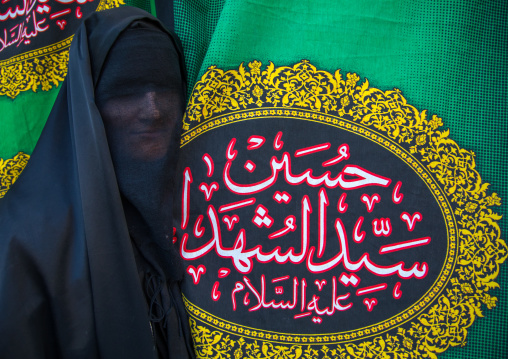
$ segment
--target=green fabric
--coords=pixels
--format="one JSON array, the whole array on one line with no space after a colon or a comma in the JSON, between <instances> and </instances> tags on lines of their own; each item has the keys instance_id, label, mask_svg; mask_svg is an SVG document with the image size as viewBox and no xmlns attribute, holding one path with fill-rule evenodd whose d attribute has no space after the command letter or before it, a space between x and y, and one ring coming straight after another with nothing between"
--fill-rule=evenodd
<instances>
[{"instance_id":1,"label":"green fabric","mask_svg":"<svg viewBox=\"0 0 508 359\"><path fill-rule=\"evenodd\" d=\"M226 69L238 68L239 63L258 59L266 66L270 60L277 66L290 65L307 58L318 68L332 72L342 68L342 73L354 72L368 79L371 86L386 90L400 88L408 102L417 108L442 117L445 127L450 129L452 138L462 147L475 152L477 167L484 182L491 183L491 190L498 193L504 201L508 200L507 176L508 134L507 118L508 50L508 9L504 1L479 2L449 1L328 1L322 0L304 1L242 0L229 1L179 0L175 2L176 29L183 41L190 84L194 83L211 65ZM490 293L500 298L497 307L492 310L485 309L486 318L478 318L468 331L467 344L464 348L450 348L439 358L508 358L508 269L505 263L497 280L501 288ZM504 234L508 228L504 217L500 225ZM506 206L494 210L506 216Z\"/></svg>"},{"instance_id":2,"label":"green fabric","mask_svg":"<svg viewBox=\"0 0 508 359\"><path fill-rule=\"evenodd\" d=\"M14 99L4 96L0 96L1 129L0 130L0 158L6 159L11 158L20 151L31 154L41 133L47 118L60 88L58 87L48 91L39 91L36 93L29 91L20 94Z\"/></svg>"}]
</instances>

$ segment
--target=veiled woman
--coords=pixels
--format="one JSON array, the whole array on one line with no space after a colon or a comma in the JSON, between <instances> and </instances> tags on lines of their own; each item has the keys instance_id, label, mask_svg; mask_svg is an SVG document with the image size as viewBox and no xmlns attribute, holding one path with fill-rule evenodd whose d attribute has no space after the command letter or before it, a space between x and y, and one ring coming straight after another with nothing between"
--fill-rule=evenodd
<instances>
[{"instance_id":1,"label":"veiled woman","mask_svg":"<svg viewBox=\"0 0 508 359\"><path fill-rule=\"evenodd\" d=\"M92 14L79 28L71 44L68 73L40 139L25 170L0 203L0 358L184 358L193 356L188 323L179 288L183 272L173 240L172 213L172 179L176 162L180 128L185 104L185 77L182 51L177 37L144 11L129 6Z\"/></svg>"}]
</instances>

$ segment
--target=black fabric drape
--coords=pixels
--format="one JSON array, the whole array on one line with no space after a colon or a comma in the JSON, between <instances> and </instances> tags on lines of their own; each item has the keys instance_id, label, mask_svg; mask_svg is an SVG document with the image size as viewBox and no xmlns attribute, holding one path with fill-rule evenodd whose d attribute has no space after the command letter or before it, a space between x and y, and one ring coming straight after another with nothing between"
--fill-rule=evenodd
<instances>
[{"instance_id":1,"label":"black fabric drape","mask_svg":"<svg viewBox=\"0 0 508 359\"><path fill-rule=\"evenodd\" d=\"M174 30L175 26L174 5L174 1L170 0L156 0L155 3L156 11L158 19L169 29Z\"/></svg>"},{"instance_id":2,"label":"black fabric drape","mask_svg":"<svg viewBox=\"0 0 508 359\"><path fill-rule=\"evenodd\" d=\"M119 188L103 122L95 102L94 93L109 51L120 34L133 23L142 21L162 29L162 25L148 13L130 6L92 14L79 28L71 46L68 74L39 141L24 172L0 203L0 358L148 358L157 356L153 335L161 334L156 330L151 334L152 307L154 302L162 306L166 317L163 328L177 328L166 339L175 350L169 349L167 355L177 358L191 356L190 333L176 278L171 278L172 267L157 262L157 258L132 242L123 202L124 197ZM183 56L178 39L165 29L178 50L180 67L184 68ZM172 301L169 305L160 302L156 296L161 293ZM159 286L150 285L154 279Z\"/></svg>"}]
</instances>

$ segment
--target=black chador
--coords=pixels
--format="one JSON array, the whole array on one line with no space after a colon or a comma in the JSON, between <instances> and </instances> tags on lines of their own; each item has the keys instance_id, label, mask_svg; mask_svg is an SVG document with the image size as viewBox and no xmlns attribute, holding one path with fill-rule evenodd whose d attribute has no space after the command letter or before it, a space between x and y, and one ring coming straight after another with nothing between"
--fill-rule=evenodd
<instances>
[{"instance_id":1,"label":"black chador","mask_svg":"<svg viewBox=\"0 0 508 359\"><path fill-rule=\"evenodd\" d=\"M193 356L188 322L180 292L183 270L173 240L172 211L172 181L175 169L181 124L185 103L185 75L182 49L177 37L146 12L132 7L122 7L90 15L78 30L71 44L68 73L40 139L25 170L0 203L0 358L123 358L184 358Z\"/></svg>"}]
</instances>

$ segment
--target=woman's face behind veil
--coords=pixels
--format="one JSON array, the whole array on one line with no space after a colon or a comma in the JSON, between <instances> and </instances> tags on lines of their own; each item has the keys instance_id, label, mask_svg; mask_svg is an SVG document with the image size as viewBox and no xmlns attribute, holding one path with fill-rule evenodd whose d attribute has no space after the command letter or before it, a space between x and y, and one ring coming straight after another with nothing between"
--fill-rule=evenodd
<instances>
[{"instance_id":1,"label":"woman's face behind veil","mask_svg":"<svg viewBox=\"0 0 508 359\"><path fill-rule=\"evenodd\" d=\"M103 118L113 158L127 157L137 161L150 162L159 160L167 156L173 136L173 131L175 127L175 122L183 116L181 93L179 91L166 89L168 90L152 90L142 91L137 94L112 98L102 105L99 109Z\"/></svg>"},{"instance_id":2,"label":"woman's face behind veil","mask_svg":"<svg viewBox=\"0 0 508 359\"><path fill-rule=\"evenodd\" d=\"M162 160L168 156L174 136L175 126L179 126L184 113L184 98L182 76L177 52L172 41L168 35L157 29L135 27L127 30L122 34L112 48L108 56L96 89L96 102L104 122L109 145L115 167L124 161L143 162L150 162Z\"/></svg>"}]
</instances>

